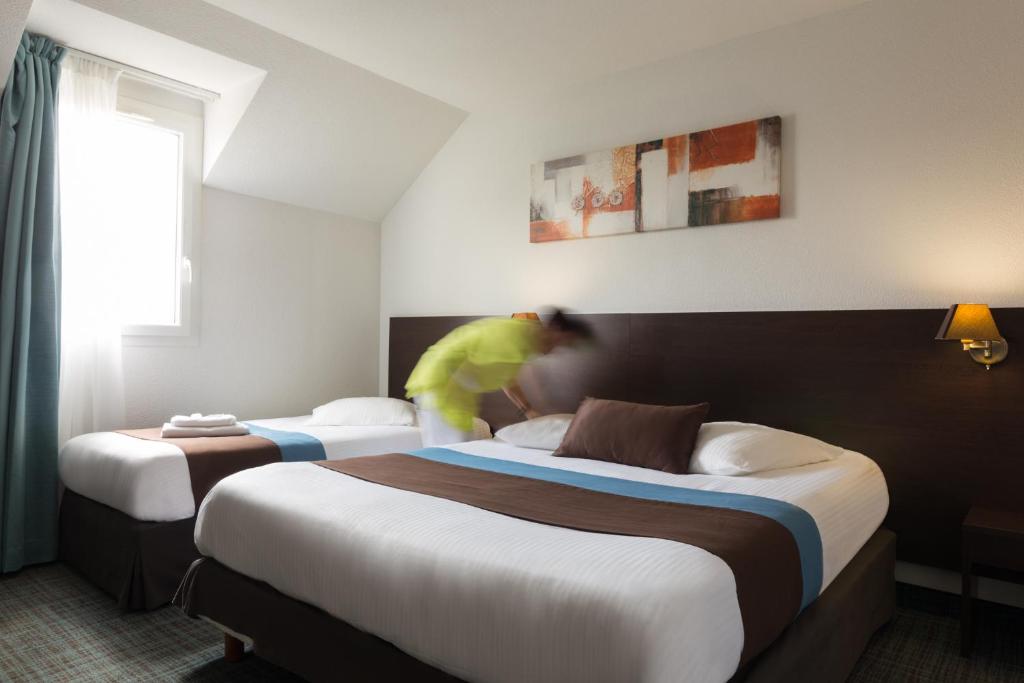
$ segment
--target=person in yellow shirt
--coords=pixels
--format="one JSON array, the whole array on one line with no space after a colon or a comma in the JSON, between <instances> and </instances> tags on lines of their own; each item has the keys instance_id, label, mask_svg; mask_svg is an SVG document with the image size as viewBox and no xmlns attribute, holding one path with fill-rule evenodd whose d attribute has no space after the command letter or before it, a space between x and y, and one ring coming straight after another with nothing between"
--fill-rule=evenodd
<instances>
[{"instance_id":1,"label":"person in yellow shirt","mask_svg":"<svg viewBox=\"0 0 1024 683\"><path fill-rule=\"evenodd\" d=\"M474 418L478 415L480 394L501 389L528 419L538 415L517 383L517 377L523 365L536 356L547 354L560 347L573 346L593 339L593 331L587 323L556 308L543 322L527 319L484 318L457 328L427 349L412 372L405 386L407 397L414 399L419 410L424 446L441 445L471 440Z\"/></svg>"}]
</instances>

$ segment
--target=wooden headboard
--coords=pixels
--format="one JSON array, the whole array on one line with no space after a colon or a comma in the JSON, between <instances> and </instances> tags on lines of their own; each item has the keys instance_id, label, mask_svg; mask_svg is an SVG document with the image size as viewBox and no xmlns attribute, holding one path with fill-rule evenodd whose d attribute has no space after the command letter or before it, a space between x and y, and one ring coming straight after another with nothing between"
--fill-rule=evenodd
<instances>
[{"instance_id":1,"label":"wooden headboard","mask_svg":"<svg viewBox=\"0 0 1024 683\"><path fill-rule=\"evenodd\" d=\"M892 497L886 525L899 535L898 558L951 569L958 566L961 521L972 503L1024 510L1024 308L994 310L997 325L1010 344L1010 358L990 371L971 361L958 344L932 341L945 310L889 310L585 315L599 334L600 346L586 352L560 352L535 362L520 380L534 404L548 412L572 412L586 395L660 404L712 403L710 420L737 420L759 423L807 434L867 455L881 465ZM390 320L389 396L403 397L403 384L425 347L473 317L404 317ZM482 416L496 428L521 419L501 393L485 396Z\"/></svg>"}]
</instances>

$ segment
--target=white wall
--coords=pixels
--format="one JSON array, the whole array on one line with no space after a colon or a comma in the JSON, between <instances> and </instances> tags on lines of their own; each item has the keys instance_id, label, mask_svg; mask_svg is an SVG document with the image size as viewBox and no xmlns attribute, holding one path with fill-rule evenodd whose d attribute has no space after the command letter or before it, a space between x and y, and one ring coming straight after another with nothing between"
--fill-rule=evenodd
<instances>
[{"instance_id":1,"label":"white wall","mask_svg":"<svg viewBox=\"0 0 1024 683\"><path fill-rule=\"evenodd\" d=\"M589 312L935 307L972 299L999 305L1024 305L1024 39L1024 2L1007 0L880 0L631 71L553 96L533 96L513 106L471 115L384 220L382 229L381 384L384 388L388 317L396 315L503 313L554 303ZM783 115L783 219L771 221L543 244L528 243L529 163L775 114Z\"/></svg>"},{"instance_id":2,"label":"white wall","mask_svg":"<svg viewBox=\"0 0 1024 683\"><path fill-rule=\"evenodd\" d=\"M126 347L124 352L128 425L138 427L157 425L176 412L233 412L243 419L308 414L313 406L343 395L375 395L379 309L379 228L376 224L223 191L204 188L204 218L200 230L200 324L198 345L179 347Z\"/></svg>"},{"instance_id":3,"label":"white wall","mask_svg":"<svg viewBox=\"0 0 1024 683\"><path fill-rule=\"evenodd\" d=\"M5 89L7 81L30 9L32 4L32 0L4 0L0 10L0 93Z\"/></svg>"}]
</instances>

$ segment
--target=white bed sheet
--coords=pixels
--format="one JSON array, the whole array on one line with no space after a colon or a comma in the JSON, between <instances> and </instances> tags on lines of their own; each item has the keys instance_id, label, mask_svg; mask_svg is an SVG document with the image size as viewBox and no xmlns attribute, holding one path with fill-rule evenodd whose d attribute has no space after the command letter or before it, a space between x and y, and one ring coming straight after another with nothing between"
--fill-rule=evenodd
<instances>
[{"instance_id":1,"label":"white bed sheet","mask_svg":"<svg viewBox=\"0 0 1024 683\"><path fill-rule=\"evenodd\" d=\"M715 681L728 679L736 669L744 638L733 576L724 561L700 548L665 540L583 532L524 521L446 500L373 484L306 463L281 463L236 474L221 481L205 499L197 519L196 542L201 552L242 573L387 640L416 657L470 681ZM830 462L739 477L676 475L604 462L550 457L550 453L488 440L451 446L466 453L661 484L758 495L791 502L812 514L823 540L823 591L881 524L889 504L880 468L863 455L847 452Z\"/></svg>"},{"instance_id":2,"label":"white bed sheet","mask_svg":"<svg viewBox=\"0 0 1024 683\"><path fill-rule=\"evenodd\" d=\"M174 445L141 439L114 432L98 432L78 436L68 441L59 453L59 473L64 486L79 494L114 508L142 521L171 521L188 518L195 514L195 504L186 460L181 450ZM310 426L305 424L310 416L249 420L252 424L278 430L302 432L322 441L327 459L341 459L355 456L399 452L420 448L422 444L420 428L408 426Z\"/></svg>"}]
</instances>

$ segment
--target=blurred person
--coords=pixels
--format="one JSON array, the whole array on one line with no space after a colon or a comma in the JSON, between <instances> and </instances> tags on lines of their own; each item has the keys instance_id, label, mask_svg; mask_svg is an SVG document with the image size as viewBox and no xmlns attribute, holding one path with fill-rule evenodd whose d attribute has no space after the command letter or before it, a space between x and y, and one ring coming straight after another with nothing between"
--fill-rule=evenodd
<instances>
[{"instance_id":1,"label":"blurred person","mask_svg":"<svg viewBox=\"0 0 1024 683\"><path fill-rule=\"evenodd\" d=\"M555 308L544 320L513 318L485 318L458 327L426 350L405 384L407 397L414 399L418 408L424 446L442 445L472 440L474 418L479 415L480 394L502 389L515 406L528 418L541 416L530 403L517 381L521 368L534 357L546 355L561 347L572 347L594 339L593 331L588 322Z\"/></svg>"}]
</instances>

